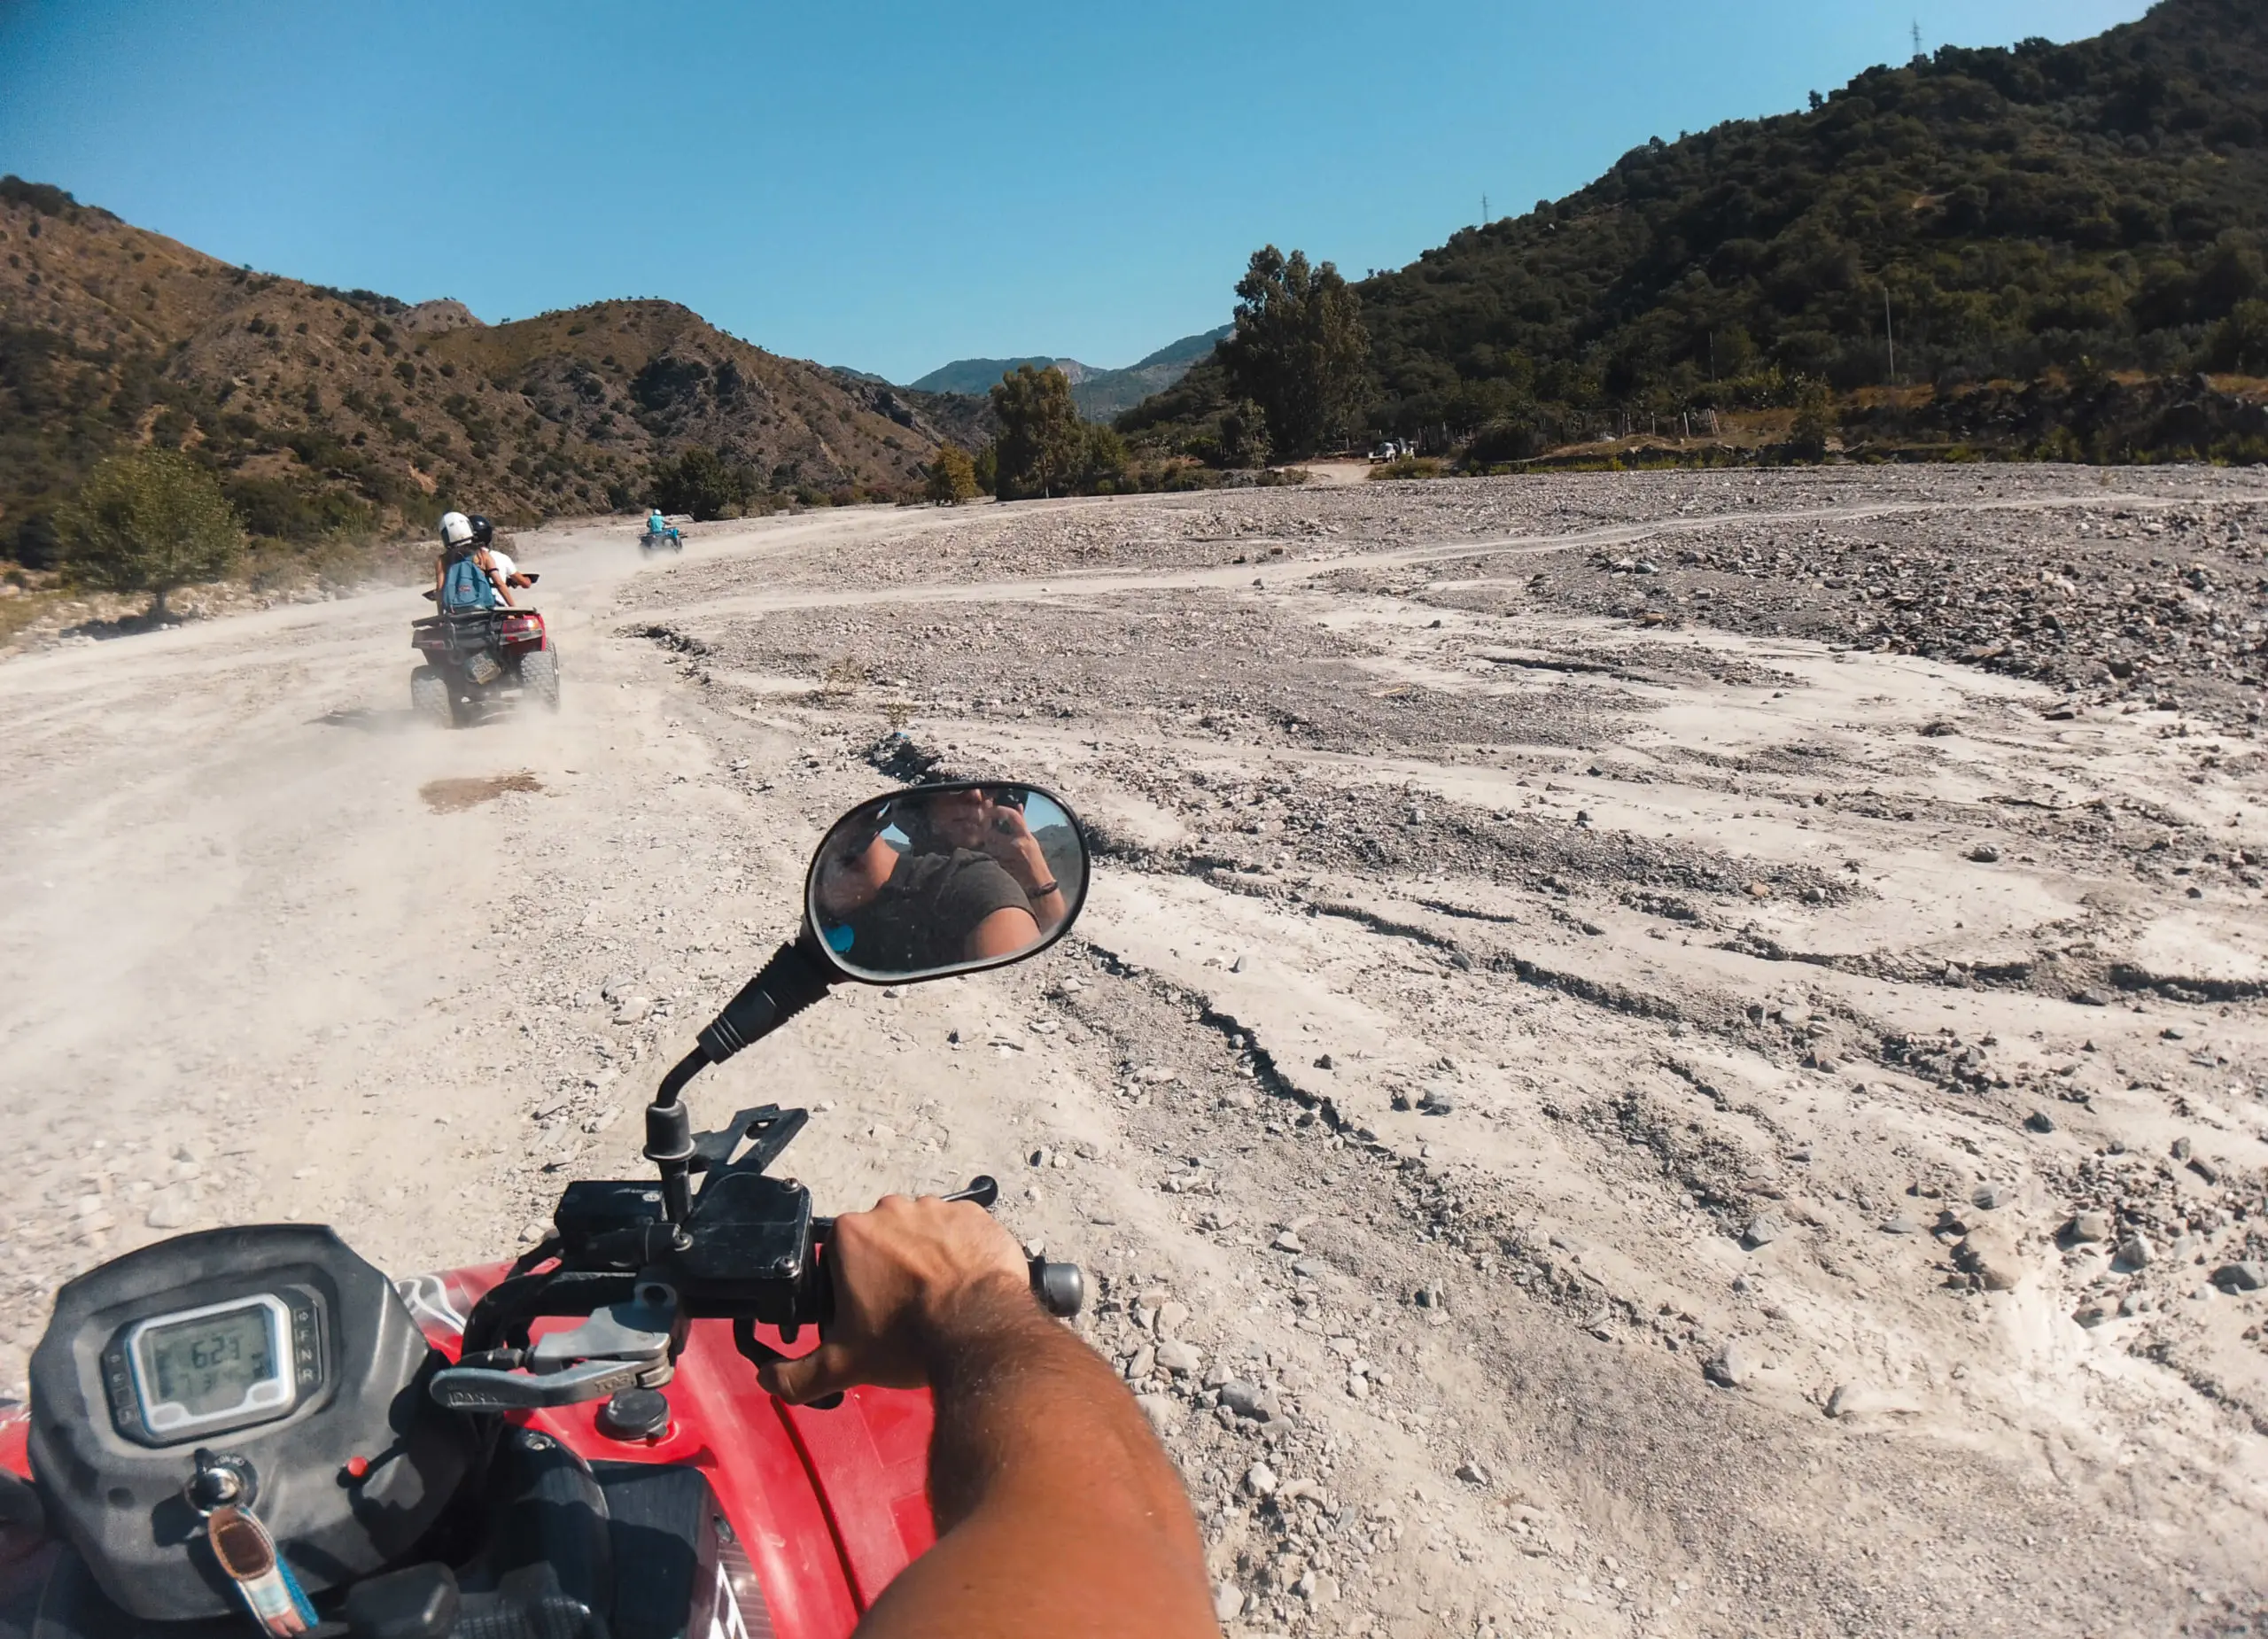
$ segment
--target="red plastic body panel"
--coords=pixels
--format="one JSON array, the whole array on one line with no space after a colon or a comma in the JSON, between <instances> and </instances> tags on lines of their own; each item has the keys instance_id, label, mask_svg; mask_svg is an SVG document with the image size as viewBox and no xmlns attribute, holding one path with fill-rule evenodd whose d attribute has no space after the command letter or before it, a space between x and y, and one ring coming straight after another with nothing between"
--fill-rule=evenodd
<instances>
[{"instance_id":1,"label":"red plastic body panel","mask_svg":"<svg viewBox=\"0 0 2268 1639\"><path fill-rule=\"evenodd\" d=\"M673 1413L671 1430L656 1441L622 1441L599 1432L595 1403L532 1414L519 1419L554 1434L589 1460L688 1464L703 1469L754 1565L778 1639L843 1639L889 1581L936 1540L926 1490L927 1457L934 1413L928 1393L856 1388L831 1412L784 1406L762 1390L753 1367L734 1347L729 1321L694 1321L667 1394ZM460 1316L506 1272L499 1266L446 1274L450 1305ZM421 1310L431 1340L454 1358L462 1337ZM778 1334L760 1326L757 1334L778 1348ZM540 1323L536 1334L575 1322Z\"/></svg>"},{"instance_id":2,"label":"red plastic body panel","mask_svg":"<svg viewBox=\"0 0 2268 1639\"><path fill-rule=\"evenodd\" d=\"M555 1435L588 1459L691 1464L703 1470L755 1570L777 1639L844 1639L888 1583L935 1541L926 1488L927 1453L934 1415L927 1393L857 1388L832 1412L786 1407L765 1394L732 1341L730 1322L695 1321L667 1394L673 1414L671 1430L656 1440L624 1441L604 1435L596 1425L597 1405L575 1406L514 1418ZM454 1271L413 1282L412 1308L431 1341L453 1360L461 1348L462 1320L473 1302L507 1272L499 1265ZM21 1408L0 1417L0 1464L28 1479L28 1412ZM777 1348L778 1335L760 1327L758 1332ZM575 1322L540 1324L537 1333ZM765 1630L746 1612L751 1632Z\"/></svg>"},{"instance_id":3,"label":"red plastic body panel","mask_svg":"<svg viewBox=\"0 0 2268 1639\"><path fill-rule=\"evenodd\" d=\"M27 1448L29 1424L28 1408L18 1406L0 1417L0 1465L23 1478L30 1478Z\"/></svg>"}]
</instances>

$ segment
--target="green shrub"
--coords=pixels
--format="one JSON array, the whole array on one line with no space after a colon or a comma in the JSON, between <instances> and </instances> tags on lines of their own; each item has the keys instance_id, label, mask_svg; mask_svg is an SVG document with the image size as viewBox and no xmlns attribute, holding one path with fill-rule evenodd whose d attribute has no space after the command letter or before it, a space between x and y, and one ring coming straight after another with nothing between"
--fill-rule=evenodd
<instances>
[{"instance_id":1,"label":"green shrub","mask_svg":"<svg viewBox=\"0 0 2268 1639\"><path fill-rule=\"evenodd\" d=\"M1828 439L1832 430L1833 404L1825 384L1817 381L1804 382L1797 398L1797 408L1788 443L1789 453L1798 460L1819 461L1826 457Z\"/></svg>"},{"instance_id":2,"label":"green shrub","mask_svg":"<svg viewBox=\"0 0 2268 1639\"><path fill-rule=\"evenodd\" d=\"M975 498L979 493L974 463L967 452L954 444L945 443L925 470L927 499L941 505L957 505Z\"/></svg>"},{"instance_id":3,"label":"green shrub","mask_svg":"<svg viewBox=\"0 0 2268 1639\"><path fill-rule=\"evenodd\" d=\"M145 447L107 458L96 467L76 496L58 514L64 568L72 584L93 589L152 594L151 618L164 617L169 593L183 586L220 579L232 568L245 545L243 523L212 476L181 452Z\"/></svg>"},{"instance_id":4,"label":"green shrub","mask_svg":"<svg viewBox=\"0 0 2268 1639\"><path fill-rule=\"evenodd\" d=\"M700 522L741 515L760 486L752 470L726 462L714 450L695 445L686 449L675 462L657 461L649 470L649 485L654 501L666 512L688 514Z\"/></svg>"}]
</instances>

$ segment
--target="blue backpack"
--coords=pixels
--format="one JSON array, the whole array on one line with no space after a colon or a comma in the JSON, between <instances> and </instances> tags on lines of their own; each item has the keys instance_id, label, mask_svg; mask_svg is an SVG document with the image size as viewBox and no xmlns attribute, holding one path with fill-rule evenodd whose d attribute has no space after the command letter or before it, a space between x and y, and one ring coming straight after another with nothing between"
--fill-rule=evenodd
<instances>
[{"instance_id":1,"label":"blue backpack","mask_svg":"<svg viewBox=\"0 0 2268 1639\"><path fill-rule=\"evenodd\" d=\"M444 610L487 610L497 606L493 585L473 555L469 554L449 563L445 572L439 602Z\"/></svg>"}]
</instances>

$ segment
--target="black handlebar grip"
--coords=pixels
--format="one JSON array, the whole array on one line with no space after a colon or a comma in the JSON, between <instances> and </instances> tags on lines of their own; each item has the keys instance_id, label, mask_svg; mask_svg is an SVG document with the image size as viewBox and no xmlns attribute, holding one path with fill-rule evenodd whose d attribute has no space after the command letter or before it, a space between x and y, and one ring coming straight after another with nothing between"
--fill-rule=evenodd
<instances>
[{"instance_id":1,"label":"black handlebar grip","mask_svg":"<svg viewBox=\"0 0 2268 1639\"><path fill-rule=\"evenodd\" d=\"M1078 1264L1033 1259L1029 1264L1030 1285L1034 1296L1051 1315L1061 1319L1072 1319L1083 1310L1087 1292L1084 1272Z\"/></svg>"}]
</instances>

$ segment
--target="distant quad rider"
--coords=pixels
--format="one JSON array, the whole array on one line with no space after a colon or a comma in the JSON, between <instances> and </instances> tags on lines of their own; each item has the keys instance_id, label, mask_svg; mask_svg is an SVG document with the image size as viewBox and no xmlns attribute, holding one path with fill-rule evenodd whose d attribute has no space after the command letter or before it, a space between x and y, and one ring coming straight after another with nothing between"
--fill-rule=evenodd
<instances>
[{"instance_id":1,"label":"distant quad rider","mask_svg":"<svg viewBox=\"0 0 2268 1639\"><path fill-rule=\"evenodd\" d=\"M436 570L436 602L443 612L453 613L492 610L500 606L516 608L504 576L490 548L493 530L485 518L471 518L458 511L450 511L440 521L442 546Z\"/></svg>"}]
</instances>

